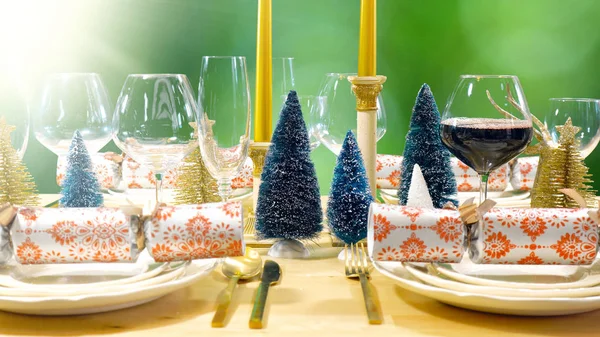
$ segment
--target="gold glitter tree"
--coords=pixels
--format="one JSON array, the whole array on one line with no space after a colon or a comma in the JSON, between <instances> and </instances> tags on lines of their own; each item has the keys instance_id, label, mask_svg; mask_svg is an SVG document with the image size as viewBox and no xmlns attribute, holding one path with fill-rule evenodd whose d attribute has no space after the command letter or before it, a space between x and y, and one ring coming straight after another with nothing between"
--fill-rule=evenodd
<instances>
[{"instance_id":1,"label":"gold glitter tree","mask_svg":"<svg viewBox=\"0 0 600 337\"><path fill-rule=\"evenodd\" d=\"M579 207L576 201L568 197L558 190L565 188L574 190L585 199L588 207L596 207L597 203L595 197L596 192L591 187L592 180L587 167L583 161L579 151L580 142L576 135L582 128L573 126L570 117L564 125L555 127L560 134L557 148L546 144L541 149L539 165L534 184L531 194L532 198L531 207L558 208L572 208Z\"/></svg>"},{"instance_id":2,"label":"gold glitter tree","mask_svg":"<svg viewBox=\"0 0 600 337\"><path fill-rule=\"evenodd\" d=\"M32 177L25 166L19 158L17 152L12 146L10 138L10 133L15 130L15 126L7 125L5 119L1 117L0 122L0 203L8 202L13 205L22 205L33 206L37 205L39 201L37 193L37 189Z\"/></svg>"},{"instance_id":3,"label":"gold glitter tree","mask_svg":"<svg viewBox=\"0 0 600 337\"><path fill-rule=\"evenodd\" d=\"M189 156L184 159L184 164L179 170L175 200L176 204L199 204L211 202L216 202L221 200L218 194L218 187L216 181L208 171L202 159L199 148L196 148ZM197 132L197 123L190 123L196 134Z\"/></svg>"}]
</instances>

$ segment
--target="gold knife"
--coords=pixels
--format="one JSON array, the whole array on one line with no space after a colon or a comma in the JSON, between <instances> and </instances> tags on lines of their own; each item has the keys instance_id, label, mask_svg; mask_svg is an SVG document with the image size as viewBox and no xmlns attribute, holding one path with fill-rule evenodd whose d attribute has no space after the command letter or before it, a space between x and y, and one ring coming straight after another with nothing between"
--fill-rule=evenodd
<instances>
[{"instance_id":1,"label":"gold knife","mask_svg":"<svg viewBox=\"0 0 600 337\"><path fill-rule=\"evenodd\" d=\"M263 318L269 287L279 282L281 275L281 268L277 263L271 260L267 260L264 265L264 267L260 285L258 287L251 316L249 323L249 327L252 329L263 329Z\"/></svg>"}]
</instances>

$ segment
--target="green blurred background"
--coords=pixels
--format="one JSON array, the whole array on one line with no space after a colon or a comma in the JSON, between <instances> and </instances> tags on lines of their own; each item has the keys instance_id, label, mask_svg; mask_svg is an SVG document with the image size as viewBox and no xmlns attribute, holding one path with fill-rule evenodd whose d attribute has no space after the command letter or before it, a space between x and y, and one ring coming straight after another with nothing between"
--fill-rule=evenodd
<instances>
[{"instance_id":1,"label":"green blurred background","mask_svg":"<svg viewBox=\"0 0 600 337\"><path fill-rule=\"evenodd\" d=\"M541 117L547 112L549 97L600 97L599 64L600 51L599 0L378 0L378 73L389 77L383 89L388 120L387 133L378 144L378 153L401 154L411 110L418 88L425 82L430 84L441 110L461 73L495 74L515 74L520 77L532 112ZM32 109L36 109L40 81L44 74L52 72L97 72L101 74L114 104L127 73L185 73L197 87L202 55L243 55L247 57L252 90L254 86L257 0L85 0L27 1L7 0L0 5L0 27L2 31L2 78L0 90L14 93L17 85L25 89ZM296 85L300 94L316 94L326 72L356 72L360 0L273 0L273 56L295 56ZM56 192L55 171L56 157L31 137L25 160L42 193ZM323 195L328 192L336 157L321 145L313 154ZM2 115L22 110L23 101L16 93L0 103ZM600 149L585 160L596 178L596 189L600 188ZM110 143L106 149L116 149ZM349 112L348 119L356 118Z\"/></svg>"}]
</instances>

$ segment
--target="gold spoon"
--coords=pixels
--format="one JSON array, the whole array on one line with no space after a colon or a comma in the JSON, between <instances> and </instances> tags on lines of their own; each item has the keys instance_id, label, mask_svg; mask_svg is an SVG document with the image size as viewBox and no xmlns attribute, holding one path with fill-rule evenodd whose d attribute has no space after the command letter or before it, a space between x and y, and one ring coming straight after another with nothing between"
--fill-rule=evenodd
<instances>
[{"instance_id":1,"label":"gold spoon","mask_svg":"<svg viewBox=\"0 0 600 337\"><path fill-rule=\"evenodd\" d=\"M222 268L223 274L230 279L227 288L222 291L217 299L218 305L211 324L212 328L220 327L224 327L224 323L234 290L239 280L252 278L260 273L262 266L262 260L259 253L249 248L246 248L245 256L235 257L229 257L224 260Z\"/></svg>"}]
</instances>

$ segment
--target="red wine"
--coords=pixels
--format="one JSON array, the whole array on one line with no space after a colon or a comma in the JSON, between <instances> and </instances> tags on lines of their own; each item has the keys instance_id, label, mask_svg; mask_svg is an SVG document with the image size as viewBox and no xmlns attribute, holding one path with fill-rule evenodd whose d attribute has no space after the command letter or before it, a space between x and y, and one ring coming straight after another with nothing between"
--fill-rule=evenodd
<instances>
[{"instance_id":1,"label":"red wine","mask_svg":"<svg viewBox=\"0 0 600 337\"><path fill-rule=\"evenodd\" d=\"M531 121L517 120L482 118L452 118L442 122L441 139L452 154L480 174L487 174L503 165L521 153L531 141L533 131Z\"/></svg>"}]
</instances>

